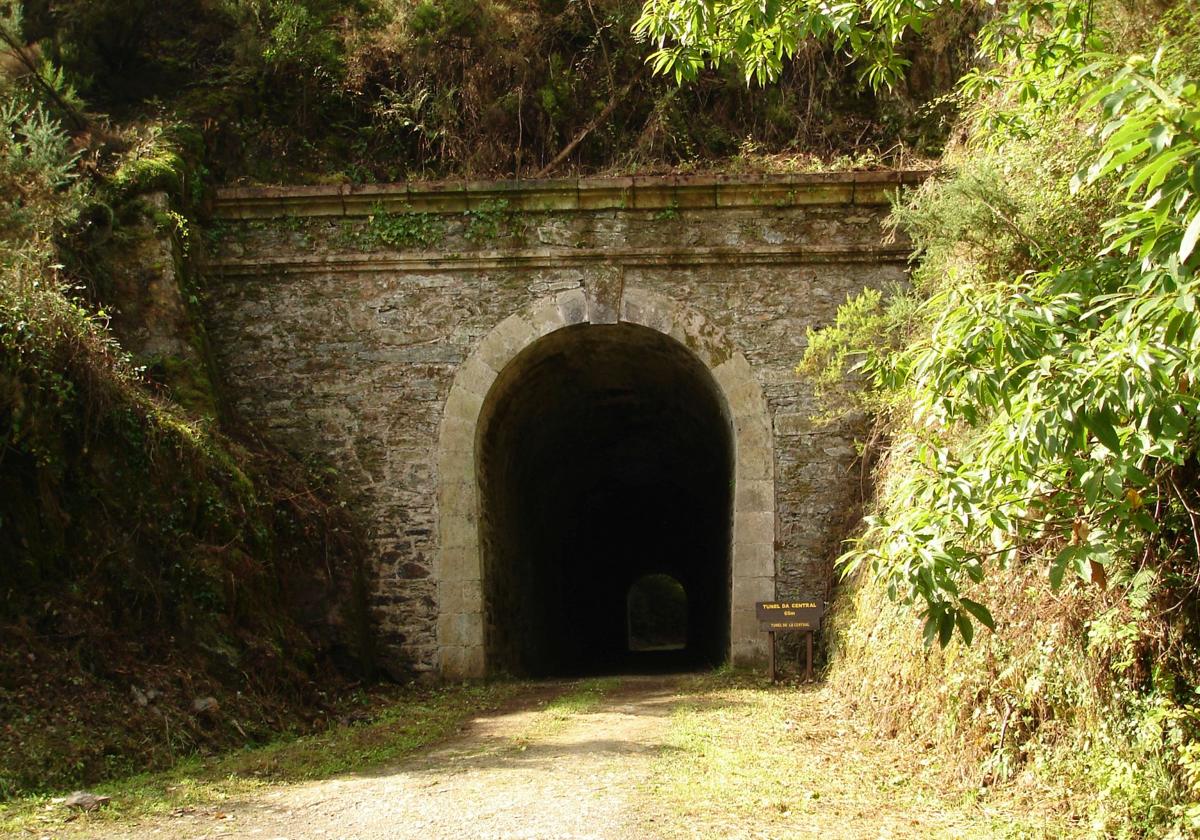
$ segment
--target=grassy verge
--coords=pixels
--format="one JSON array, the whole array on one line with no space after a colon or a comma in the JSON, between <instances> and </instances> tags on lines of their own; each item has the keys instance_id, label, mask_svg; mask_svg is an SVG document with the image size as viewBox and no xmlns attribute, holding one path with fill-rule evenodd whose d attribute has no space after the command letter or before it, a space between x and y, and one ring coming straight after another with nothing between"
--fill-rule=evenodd
<instances>
[{"instance_id":1,"label":"grassy verge","mask_svg":"<svg viewBox=\"0 0 1200 840\"><path fill-rule=\"evenodd\" d=\"M124 821L221 804L244 798L267 786L299 782L382 766L453 735L471 716L496 707L515 696L526 686L518 681L431 689L396 689L360 695L342 717L344 721L320 734L281 739L265 746L253 747L213 757L193 757L167 771L136 776L96 786L92 791L111 797L110 806L73 824L94 824L98 821ZM32 796L0 804L0 835L40 835L47 831L69 830L68 812L50 796ZM582 688L555 701L555 708L576 709L588 693Z\"/></svg>"},{"instance_id":2,"label":"grassy verge","mask_svg":"<svg viewBox=\"0 0 1200 840\"><path fill-rule=\"evenodd\" d=\"M767 688L759 678L729 673L704 675L682 689L693 696L677 708L646 793L664 813L654 820L667 837L790 837L820 834L824 837L1076 837L1073 828L1025 802L982 798L947 779L936 753L879 736L841 707L835 695L823 685Z\"/></svg>"}]
</instances>

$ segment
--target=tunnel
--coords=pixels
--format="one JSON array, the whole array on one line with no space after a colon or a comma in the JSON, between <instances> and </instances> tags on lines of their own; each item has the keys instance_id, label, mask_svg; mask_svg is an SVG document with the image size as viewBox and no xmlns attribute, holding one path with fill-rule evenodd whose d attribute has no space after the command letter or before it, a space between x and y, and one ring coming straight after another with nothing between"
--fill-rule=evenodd
<instances>
[{"instance_id":1,"label":"tunnel","mask_svg":"<svg viewBox=\"0 0 1200 840\"><path fill-rule=\"evenodd\" d=\"M730 624L730 548L733 478L732 428L724 400L706 367L684 345L655 330L632 324L581 324L554 331L526 348L506 366L490 389L481 411L476 448L479 481L485 647L489 672L529 676L568 675L705 667L727 659ZM654 613L664 627L675 623L671 644L643 644L631 630L631 622L652 623ZM667 576L681 591L659 585L643 592L636 587L654 576Z\"/></svg>"}]
</instances>

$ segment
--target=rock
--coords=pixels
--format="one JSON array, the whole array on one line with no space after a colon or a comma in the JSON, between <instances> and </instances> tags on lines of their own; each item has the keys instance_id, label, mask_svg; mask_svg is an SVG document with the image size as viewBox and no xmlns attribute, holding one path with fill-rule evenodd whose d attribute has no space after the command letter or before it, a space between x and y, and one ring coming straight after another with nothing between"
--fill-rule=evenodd
<instances>
[{"instance_id":1,"label":"rock","mask_svg":"<svg viewBox=\"0 0 1200 840\"><path fill-rule=\"evenodd\" d=\"M193 702L192 707L193 712L197 714L201 714L210 712L214 712L219 709L219 703L213 696L196 698Z\"/></svg>"},{"instance_id":2,"label":"rock","mask_svg":"<svg viewBox=\"0 0 1200 840\"><path fill-rule=\"evenodd\" d=\"M94 811L106 806L110 801L110 797L97 795L90 792L80 790L72 793L63 801L64 806L84 811Z\"/></svg>"}]
</instances>

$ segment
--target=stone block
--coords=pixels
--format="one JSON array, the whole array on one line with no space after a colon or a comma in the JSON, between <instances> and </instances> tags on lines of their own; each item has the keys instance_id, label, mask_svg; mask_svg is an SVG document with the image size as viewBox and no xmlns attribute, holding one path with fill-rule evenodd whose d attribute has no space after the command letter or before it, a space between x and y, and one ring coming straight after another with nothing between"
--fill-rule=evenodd
<instances>
[{"instance_id":1,"label":"stone block","mask_svg":"<svg viewBox=\"0 0 1200 840\"><path fill-rule=\"evenodd\" d=\"M443 679L449 681L461 680L467 677L464 672L465 650L462 646L439 645L438 650L439 670Z\"/></svg>"},{"instance_id":2,"label":"stone block","mask_svg":"<svg viewBox=\"0 0 1200 840\"><path fill-rule=\"evenodd\" d=\"M518 313L510 316L499 323L482 341L476 354L482 362L497 371L502 371L512 358L540 336L527 318Z\"/></svg>"},{"instance_id":3,"label":"stone block","mask_svg":"<svg viewBox=\"0 0 1200 840\"><path fill-rule=\"evenodd\" d=\"M477 425L477 418L467 419L443 414L439 427L439 448L444 451L454 450L464 452L473 452Z\"/></svg>"},{"instance_id":4,"label":"stone block","mask_svg":"<svg viewBox=\"0 0 1200 840\"><path fill-rule=\"evenodd\" d=\"M465 607L464 611L469 612L483 612L483 605L482 582L477 576L476 578L463 580L460 584L462 601Z\"/></svg>"},{"instance_id":5,"label":"stone block","mask_svg":"<svg viewBox=\"0 0 1200 840\"><path fill-rule=\"evenodd\" d=\"M765 671L768 661L768 637L764 633L762 638L750 638L735 640L731 646L731 664L736 668L758 671Z\"/></svg>"},{"instance_id":6,"label":"stone block","mask_svg":"<svg viewBox=\"0 0 1200 840\"><path fill-rule=\"evenodd\" d=\"M528 319L531 324L536 335L542 337L567 325L563 318L558 302L557 297L543 301L534 306L528 315Z\"/></svg>"},{"instance_id":7,"label":"stone block","mask_svg":"<svg viewBox=\"0 0 1200 840\"><path fill-rule=\"evenodd\" d=\"M668 334L690 350L709 368L714 370L727 362L733 354L732 346L722 331L697 313L681 309L674 313L672 325Z\"/></svg>"},{"instance_id":8,"label":"stone block","mask_svg":"<svg viewBox=\"0 0 1200 840\"><path fill-rule=\"evenodd\" d=\"M460 647L464 644L459 635L459 629L457 621L461 614L443 611L438 616L436 628L438 645L444 647Z\"/></svg>"},{"instance_id":9,"label":"stone block","mask_svg":"<svg viewBox=\"0 0 1200 840\"><path fill-rule=\"evenodd\" d=\"M477 519L473 512L455 511L453 512L443 512L440 518L441 522L440 535L443 553L452 549L472 549L475 553L474 565L478 569L478 547L479 539ZM478 571L473 574L450 575L453 578L474 578L479 576ZM448 566L444 555L441 574L446 577Z\"/></svg>"},{"instance_id":10,"label":"stone block","mask_svg":"<svg viewBox=\"0 0 1200 840\"><path fill-rule=\"evenodd\" d=\"M750 602L746 604L736 603L731 616L731 641L735 642L756 639L761 633L754 602Z\"/></svg>"},{"instance_id":11,"label":"stone block","mask_svg":"<svg viewBox=\"0 0 1200 840\"><path fill-rule=\"evenodd\" d=\"M437 597L439 614L450 614L471 611L475 608L468 608L464 595L463 583L457 580L441 579L438 584Z\"/></svg>"},{"instance_id":12,"label":"stone block","mask_svg":"<svg viewBox=\"0 0 1200 840\"><path fill-rule=\"evenodd\" d=\"M781 413L774 416L774 432L780 436L798 436L808 434L812 431L812 422L809 414L789 413Z\"/></svg>"},{"instance_id":13,"label":"stone block","mask_svg":"<svg viewBox=\"0 0 1200 840\"><path fill-rule=\"evenodd\" d=\"M480 679L486 676L486 664L485 647L481 644L464 647L462 657L463 679Z\"/></svg>"},{"instance_id":14,"label":"stone block","mask_svg":"<svg viewBox=\"0 0 1200 840\"><path fill-rule=\"evenodd\" d=\"M734 427L738 442L743 445L752 445L767 448L772 448L774 438L772 426L766 411L748 414L734 415Z\"/></svg>"},{"instance_id":15,"label":"stone block","mask_svg":"<svg viewBox=\"0 0 1200 840\"><path fill-rule=\"evenodd\" d=\"M478 511L478 484L474 480L462 481L446 477L439 483L438 492L438 498L439 510L443 515L459 513L469 516L471 511Z\"/></svg>"},{"instance_id":16,"label":"stone block","mask_svg":"<svg viewBox=\"0 0 1200 840\"><path fill-rule=\"evenodd\" d=\"M454 390L462 389L485 398L497 376L497 372L485 362L476 354L461 365L455 379Z\"/></svg>"},{"instance_id":17,"label":"stone block","mask_svg":"<svg viewBox=\"0 0 1200 840\"><path fill-rule=\"evenodd\" d=\"M733 546L733 566L735 576L766 577L773 579L776 572L776 555L773 543L763 542L735 542Z\"/></svg>"},{"instance_id":18,"label":"stone block","mask_svg":"<svg viewBox=\"0 0 1200 840\"><path fill-rule=\"evenodd\" d=\"M460 646L464 647L481 646L483 641L483 628L482 615L478 613L443 613L438 616L437 627L437 634L438 644L444 646Z\"/></svg>"},{"instance_id":19,"label":"stone block","mask_svg":"<svg viewBox=\"0 0 1200 840\"><path fill-rule=\"evenodd\" d=\"M480 599L474 597L475 591L470 584L479 582L482 572L482 564L478 548L474 546L448 546L440 549L438 567L439 584L446 583L466 586L453 593L453 597L459 598L465 606Z\"/></svg>"},{"instance_id":20,"label":"stone block","mask_svg":"<svg viewBox=\"0 0 1200 840\"><path fill-rule=\"evenodd\" d=\"M735 493L735 509L743 511L771 511L775 510L774 493L774 482L767 479L748 479L736 482Z\"/></svg>"},{"instance_id":21,"label":"stone block","mask_svg":"<svg viewBox=\"0 0 1200 840\"><path fill-rule=\"evenodd\" d=\"M619 322L624 282L624 271L618 266L606 266L594 272L586 286L588 321L593 324L614 324Z\"/></svg>"},{"instance_id":22,"label":"stone block","mask_svg":"<svg viewBox=\"0 0 1200 840\"><path fill-rule=\"evenodd\" d=\"M580 184L578 195L578 206L580 210L594 210L614 208L623 208L630 205L633 191L633 177L622 178L590 178Z\"/></svg>"},{"instance_id":23,"label":"stone block","mask_svg":"<svg viewBox=\"0 0 1200 840\"><path fill-rule=\"evenodd\" d=\"M440 482L455 484L473 484L476 480L476 466L473 446L469 448L460 448L456 446L444 448L439 454L438 466ZM469 446L467 441L456 440L452 443Z\"/></svg>"},{"instance_id":24,"label":"stone block","mask_svg":"<svg viewBox=\"0 0 1200 840\"><path fill-rule=\"evenodd\" d=\"M447 421L460 420L473 425L478 418L484 401L484 394L462 388L454 388L447 399L444 409L444 417Z\"/></svg>"},{"instance_id":25,"label":"stone block","mask_svg":"<svg viewBox=\"0 0 1200 840\"><path fill-rule=\"evenodd\" d=\"M735 511L734 521L733 541L734 545L745 544L764 543L773 545L775 541L775 511L760 512L756 511L751 512Z\"/></svg>"},{"instance_id":26,"label":"stone block","mask_svg":"<svg viewBox=\"0 0 1200 840\"><path fill-rule=\"evenodd\" d=\"M528 189L524 191L518 206L520 210L533 213L540 212L556 212L572 211L578 209L578 198L574 189L565 189L561 186L553 186L548 188Z\"/></svg>"},{"instance_id":27,"label":"stone block","mask_svg":"<svg viewBox=\"0 0 1200 840\"><path fill-rule=\"evenodd\" d=\"M483 606L481 581L477 579L458 580L442 579L438 585L438 608L439 614L482 613Z\"/></svg>"},{"instance_id":28,"label":"stone block","mask_svg":"<svg viewBox=\"0 0 1200 840\"><path fill-rule=\"evenodd\" d=\"M752 444L743 445L739 438L737 443L735 473L738 483L759 480L771 480L774 473L774 454L773 447Z\"/></svg>"},{"instance_id":29,"label":"stone block","mask_svg":"<svg viewBox=\"0 0 1200 840\"><path fill-rule=\"evenodd\" d=\"M735 417L766 415L766 404L760 387L749 364L741 354L735 354L713 369L713 375L724 395L731 415Z\"/></svg>"},{"instance_id":30,"label":"stone block","mask_svg":"<svg viewBox=\"0 0 1200 840\"><path fill-rule=\"evenodd\" d=\"M745 576L735 571L732 588L732 596L735 609L752 608L758 601L768 601L774 599L776 590L774 577L760 576Z\"/></svg>"},{"instance_id":31,"label":"stone block","mask_svg":"<svg viewBox=\"0 0 1200 840\"><path fill-rule=\"evenodd\" d=\"M626 287L622 295L620 321L645 326L665 334L670 334L673 326L672 306L665 300L642 289Z\"/></svg>"},{"instance_id":32,"label":"stone block","mask_svg":"<svg viewBox=\"0 0 1200 840\"><path fill-rule=\"evenodd\" d=\"M586 293L581 289L573 289L559 294L556 299L563 325L571 325L585 323L588 317L588 309Z\"/></svg>"}]
</instances>

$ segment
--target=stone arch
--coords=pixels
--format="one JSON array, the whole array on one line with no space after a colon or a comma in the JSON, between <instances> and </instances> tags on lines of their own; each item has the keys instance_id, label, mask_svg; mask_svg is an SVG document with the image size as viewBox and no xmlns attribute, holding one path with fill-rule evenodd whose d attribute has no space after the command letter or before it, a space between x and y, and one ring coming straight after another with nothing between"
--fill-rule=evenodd
<instances>
[{"instance_id":1,"label":"stone arch","mask_svg":"<svg viewBox=\"0 0 1200 840\"><path fill-rule=\"evenodd\" d=\"M766 645L755 615L754 602L775 597L775 500L772 426L767 402L747 360L720 330L699 313L652 291L617 287L597 294L577 288L542 299L501 321L479 344L457 372L444 408L439 437L438 466L439 541L437 638L440 673L447 679L482 677L486 671L484 636L479 484L476 476L478 420L489 390L503 368L525 348L552 332L572 325L630 323L654 329L685 345L709 370L726 405L734 443L734 477L731 568L730 660L736 665L757 665L765 659Z\"/></svg>"}]
</instances>

